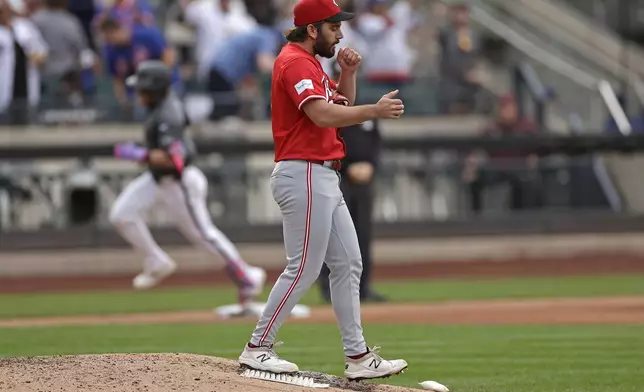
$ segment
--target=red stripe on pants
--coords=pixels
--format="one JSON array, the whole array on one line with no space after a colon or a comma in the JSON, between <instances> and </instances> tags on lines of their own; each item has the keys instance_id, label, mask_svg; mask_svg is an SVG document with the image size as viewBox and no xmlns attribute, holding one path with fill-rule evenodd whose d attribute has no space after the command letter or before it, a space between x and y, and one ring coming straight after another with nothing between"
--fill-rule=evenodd
<instances>
[{"instance_id":1,"label":"red stripe on pants","mask_svg":"<svg viewBox=\"0 0 644 392\"><path fill-rule=\"evenodd\" d=\"M312 204L312 164L307 162L307 177L306 175L307 198L306 221L303 248L301 262L296 277L283 298L269 322L259 342L260 347L263 344L279 314L296 286L302 274L306 262L310 233L310 228Z\"/></svg>"}]
</instances>

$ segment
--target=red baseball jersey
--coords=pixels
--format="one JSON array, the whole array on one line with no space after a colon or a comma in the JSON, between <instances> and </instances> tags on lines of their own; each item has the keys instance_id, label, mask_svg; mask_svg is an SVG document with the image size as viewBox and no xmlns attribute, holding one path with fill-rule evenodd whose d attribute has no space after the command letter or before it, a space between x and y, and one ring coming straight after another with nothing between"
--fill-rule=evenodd
<instances>
[{"instance_id":1,"label":"red baseball jersey","mask_svg":"<svg viewBox=\"0 0 644 392\"><path fill-rule=\"evenodd\" d=\"M303 105L310 100L321 99L330 102L333 92L338 87L325 73L319 61L304 49L297 45L288 43L283 47L275 62L272 77L271 105L272 127L275 150L275 162L292 159L303 160L333 160L342 159L345 155L345 145L340 136L337 128L322 128L313 123L302 109Z\"/></svg>"}]
</instances>

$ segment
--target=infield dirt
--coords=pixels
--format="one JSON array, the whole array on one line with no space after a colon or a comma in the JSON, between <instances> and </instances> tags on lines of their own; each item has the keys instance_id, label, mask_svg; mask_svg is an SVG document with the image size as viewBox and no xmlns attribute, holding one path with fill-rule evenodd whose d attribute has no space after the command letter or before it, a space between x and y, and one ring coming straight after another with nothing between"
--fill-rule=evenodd
<instances>
[{"instance_id":1,"label":"infield dirt","mask_svg":"<svg viewBox=\"0 0 644 392\"><path fill-rule=\"evenodd\" d=\"M452 301L440 303L417 303L366 305L362 306L362 320L366 323L407 324L473 324L477 325L512 324L518 325L541 324L644 324L644 297L630 297L530 299L506 300ZM223 323L253 323L257 320L253 318L243 318L221 319L209 310L152 313L99 315L6 319L0 321L0 327L39 327L72 325L147 324ZM313 307L310 317L301 319L293 318L288 323L333 324L337 323L331 306Z\"/></svg>"},{"instance_id":2,"label":"infield dirt","mask_svg":"<svg viewBox=\"0 0 644 392\"><path fill-rule=\"evenodd\" d=\"M73 391L96 392L109 391L132 392L137 391L164 392L168 391L219 392L285 392L310 391L314 389L247 378L240 375L240 367L235 361L213 357L184 354L108 354L106 355L88 355L0 359L0 390L20 392L51 391ZM327 381L333 387L323 390L331 392L351 390L362 392L407 392L413 389L361 382L350 382L345 379L312 373L306 373L321 381Z\"/></svg>"}]
</instances>

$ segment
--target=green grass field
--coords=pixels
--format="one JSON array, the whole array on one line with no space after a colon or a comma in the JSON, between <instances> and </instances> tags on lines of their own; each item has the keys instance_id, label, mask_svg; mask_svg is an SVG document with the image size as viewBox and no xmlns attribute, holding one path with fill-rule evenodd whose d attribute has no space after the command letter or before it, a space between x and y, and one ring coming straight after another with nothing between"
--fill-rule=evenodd
<instances>
[{"instance_id":1,"label":"green grass field","mask_svg":"<svg viewBox=\"0 0 644 392\"><path fill-rule=\"evenodd\" d=\"M528 327L436 326L367 325L364 331L371 344L381 345L383 355L406 358L410 364L409 370L403 375L389 379L388 383L414 387L417 382L432 379L445 383L454 391L481 392L485 391L532 392L555 391L578 392L640 392L644 383L644 374L641 370L644 359L644 327L593 327L532 326ZM244 326L208 325L163 325L71 327L0 330L0 346L4 354L21 356L86 353L150 352L185 352L236 358L254 326L249 324ZM342 375L343 359L338 331L333 325L287 325L281 330L279 338L285 342L278 352L283 356L298 363L300 368Z\"/></svg>"},{"instance_id":2,"label":"green grass field","mask_svg":"<svg viewBox=\"0 0 644 392\"><path fill-rule=\"evenodd\" d=\"M644 276L634 275L630 276L592 276L553 278L535 278L493 279L472 281L468 280L430 280L380 283L377 289L397 302L418 302L483 299L525 298L581 297L628 295L644 295ZM146 292L118 291L80 293L76 292L64 293L0 294L0 319L24 317L107 314L207 309L236 302L236 291L230 287L221 288L198 288L160 289ZM321 303L318 287L313 287L303 299L302 304L314 305Z\"/></svg>"},{"instance_id":3,"label":"green grass field","mask_svg":"<svg viewBox=\"0 0 644 392\"><path fill-rule=\"evenodd\" d=\"M456 392L641 392L644 387L644 326L448 326L392 325L382 323L365 325L365 334L370 344L383 346L382 354L387 357L404 357L411 365L405 374L389 379L387 383L417 388L417 382L431 379L440 381ZM238 325L127 325L14 328L0 328L0 356L10 356L129 352L133 353L184 352L236 358L255 325L249 323ZM613 276L609 277L590 277L464 281L438 281L383 283L378 287L396 301L438 301L466 299L613 296L618 295L644 295L644 276ZM99 314L211 308L234 300L234 292L228 289L171 289L144 293L116 292L12 295L0 295L0 318L56 315ZM286 343L278 351L283 356L298 363L302 368L342 375L343 357L341 344L336 325L298 325L285 323L278 338ZM304 303L319 304L318 292L312 289Z\"/></svg>"}]
</instances>

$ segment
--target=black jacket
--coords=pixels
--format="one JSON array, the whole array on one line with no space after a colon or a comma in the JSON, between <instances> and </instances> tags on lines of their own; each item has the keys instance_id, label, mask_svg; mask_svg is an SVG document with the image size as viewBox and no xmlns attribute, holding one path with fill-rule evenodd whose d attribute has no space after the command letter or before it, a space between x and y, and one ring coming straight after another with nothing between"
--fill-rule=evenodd
<instances>
[{"instance_id":1,"label":"black jacket","mask_svg":"<svg viewBox=\"0 0 644 392\"><path fill-rule=\"evenodd\" d=\"M342 162L341 174L345 174L346 169L350 164L358 162L370 162L374 167L378 166L380 153L381 141L380 125L378 120L374 120L341 129L341 135L346 145L346 155Z\"/></svg>"}]
</instances>

